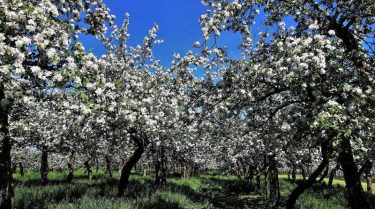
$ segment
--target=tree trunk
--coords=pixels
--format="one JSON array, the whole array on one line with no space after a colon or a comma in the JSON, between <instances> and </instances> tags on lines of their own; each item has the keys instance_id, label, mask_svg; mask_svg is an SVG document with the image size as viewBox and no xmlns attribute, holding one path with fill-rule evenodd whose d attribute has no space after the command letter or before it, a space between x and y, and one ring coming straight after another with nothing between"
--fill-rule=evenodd
<instances>
[{"instance_id":1,"label":"tree trunk","mask_svg":"<svg viewBox=\"0 0 375 209\"><path fill-rule=\"evenodd\" d=\"M48 183L48 146L44 145L43 145L42 149L41 162L40 175L41 173L42 184L45 185Z\"/></svg>"},{"instance_id":2,"label":"tree trunk","mask_svg":"<svg viewBox=\"0 0 375 209\"><path fill-rule=\"evenodd\" d=\"M14 190L12 177L11 158L10 154L11 150L11 144L9 136L8 121L8 108L6 104L5 98L4 85L0 82L0 209L6 209L13 208L14 204L14 200L13 198L14 194Z\"/></svg>"},{"instance_id":3,"label":"tree trunk","mask_svg":"<svg viewBox=\"0 0 375 209\"><path fill-rule=\"evenodd\" d=\"M100 167L99 165L99 161L98 157L95 158L96 162L96 175L97 175L99 171L99 167Z\"/></svg>"},{"instance_id":4,"label":"tree trunk","mask_svg":"<svg viewBox=\"0 0 375 209\"><path fill-rule=\"evenodd\" d=\"M305 170L303 165L301 164L300 166L302 175L303 181L306 181L306 175Z\"/></svg>"},{"instance_id":5,"label":"tree trunk","mask_svg":"<svg viewBox=\"0 0 375 209\"><path fill-rule=\"evenodd\" d=\"M22 163L21 162L17 163L19 164L19 169L21 177L22 176L24 176L24 168Z\"/></svg>"},{"instance_id":6,"label":"tree trunk","mask_svg":"<svg viewBox=\"0 0 375 209\"><path fill-rule=\"evenodd\" d=\"M256 174L256 190L259 191L261 186L261 181L260 180L261 174L260 176L260 171L258 170Z\"/></svg>"},{"instance_id":7,"label":"tree trunk","mask_svg":"<svg viewBox=\"0 0 375 209\"><path fill-rule=\"evenodd\" d=\"M334 178L336 174L337 170L335 167L333 170L332 169L329 176L328 187L332 187Z\"/></svg>"},{"instance_id":8,"label":"tree trunk","mask_svg":"<svg viewBox=\"0 0 375 209\"><path fill-rule=\"evenodd\" d=\"M371 193L372 191L372 175L366 175L367 190L367 191Z\"/></svg>"},{"instance_id":9,"label":"tree trunk","mask_svg":"<svg viewBox=\"0 0 375 209\"><path fill-rule=\"evenodd\" d=\"M373 165L372 161L369 160L369 158L366 158L365 162L361 169L360 168L359 174L361 177L362 173L365 173L365 177L367 185L367 191L370 192L372 191L372 174L371 172Z\"/></svg>"},{"instance_id":10,"label":"tree trunk","mask_svg":"<svg viewBox=\"0 0 375 209\"><path fill-rule=\"evenodd\" d=\"M352 209L369 209L369 204L366 199L364 195L363 190L361 185L360 176L354 161L352 150L349 138L346 137L342 139L340 146L341 146L341 150L339 154L339 161L343 170L346 187L346 195L348 199L349 204Z\"/></svg>"},{"instance_id":11,"label":"tree trunk","mask_svg":"<svg viewBox=\"0 0 375 209\"><path fill-rule=\"evenodd\" d=\"M71 183L74 177L73 172L73 166L69 161L68 164L68 173L69 171L67 178L67 182L70 183Z\"/></svg>"},{"instance_id":12,"label":"tree trunk","mask_svg":"<svg viewBox=\"0 0 375 209\"><path fill-rule=\"evenodd\" d=\"M92 176L92 171L91 166L89 162L89 159L85 161L84 164L86 171L85 169L86 176L91 182Z\"/></svg>"},{"instance_id":13,"label":"tree trunk","mask_svg":"<svg viewBox=\"0 0 375 209\"><path fill-rule=\"evenodd\" d=\"M67 181L68 183L72 182L72 181L74 177L74 166L73 168L74 161L73 163L74 159L74 153L76 152L72 151L67 164L68 164L68 172L69 172L67 177Z\"/></svg>"},{"instance_id":14,"label":"tree trunk","mask_svg":"<svg viewBox=\"0 0 375 209\"><path fill-rule=\"evenodd\" d=\"M271 207L273 207L277 206L280 200L280 192L279 187L278 172L276 158L276 154L273 154L268 156L267 160L268 162L266 182L266 196L268 200L271 205Z\"/></svg>"},{"instance_id":15,"label":"tree trunk","mask_svg":"<svg viewBox=\"0 0 375 209\"><path fill-rule=\"evenodd\" d=\"M316 180L316 179L322 172L329 162L329 158L332 152L332 148L330 144L326 143L322 143L321 150L323 159L322 161L315 171L311 174L307 180L300 183L298 185L291 193L288 198L286 202L286 209L294 209L295 205L296 202L302 193L307 189L311 187Z\"/></svg>"},{"instance_id":16,"label":"tree trunk","mask_svg":"<svg viewBox=\"0 0 375 209\"><path fill-rule=\"evenodd\" d=\"M187 165L185 163L183 166L183 177L184 179L188 178L188 176L187 171L188 173L187 169Z\"/></svg>"},{"instance_id":17,"label":"tree trunk","mask_svg":"<svg viewBox=\"0 0 375 209\"><path fill-rule=\"evenodd\" d=\"M292 176L291 174L292 178L292 181L295 182L296 182L296 167L295 163L292 163Z\"/></svg>"},{"instance_id":18,"label":"tree trunk","mask_svg":"<svg viewBox=\"0 0 375 209\"><path fill-rule=\"evenodd\" d=\"M122 169L120 179L118 185L118 195L119 197L123 196L128 185L129 179L130 174L133 167L134 167L141 157L145 149L145 148L142 142L138 141L137 142L137 148L134 153L125 164Z\"/></svg>"},{"instance_id":19,"label":"tree trunk","mask_svg":"<svg viewBox=\"0 0 375 209\"><path fill-rule=\"evenodd\" d=\"M328 174L329 170L329 163L328 163L323 173L318 181L318 182L322 183L320 182L323 182L324 178L326 178Z\"/></svg>"},{"instance_id":20,"label":"tree trunk","mask_svg":"<svg viewBox=\"0 0 375 209\"><path fill-rule=\"evenodd\" d=\"M166 180L167 176L166 171L167 173L167 159L165 153L165 148L163 147L162 146L161 153L160 169L157 175L159 176L159 185L166 185Z\"/></svg>"},{"instance_id":21,"label":"tree trunk","mask_svg":"<svg viewBox=\"0 0 375 209\"><path fill-rule=\"evenodd\" d=\"M106 162L106 169L105 173L109 175L110 179L111 178L113 177L112 173L111 164L111 159L107 154L105 158Z\"/></svg>"},{"instance_id":22,"label":"tree trunk","mask_svg":"<svg viewBox=\"0 0 375 209\"><path fill-rule=\"evenodd\" d=\"M12 166L12 173L16 173L17 171L17 164L13 163Z\"/></svg>"},{"instance_id":23,"label":"tree trunk","mask_svg":"<svg viewBox=\"0 0 375 209\"><path fill-rule=\"evenodd\" d=\"M161 164L159 160L156 160L155 163L155 182L154 180L155 185L160 185L159 171L160 171Z\"/></svg>"}]
</instances>

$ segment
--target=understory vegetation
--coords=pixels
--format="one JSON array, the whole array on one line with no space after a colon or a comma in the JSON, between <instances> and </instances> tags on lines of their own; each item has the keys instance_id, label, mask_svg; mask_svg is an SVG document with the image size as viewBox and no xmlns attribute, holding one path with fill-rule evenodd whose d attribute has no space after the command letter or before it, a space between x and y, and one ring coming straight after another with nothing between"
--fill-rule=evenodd
<instances>
[{"instance_id":1,"label":"understory vegetation","mask_svg":"<svg viewBox=\"0 0 375 209\"><path fill-rule=\"evenodd\" d=\"M154 185L154 174L143 176L142 171L132 171L129 187L124 197L116 198L116 186L119 176L116 172L112 179L108 178L102 169L94 171L92 180L87 179L82 168L74 171L74 179L70 184L65 181L68 172L50 172L48 176L50 180L48 185L42 186L39 172L29 170L22 176L18 173L14 174L15 182L15 207L19 209L45 208L62 209L78 208L83 209L116 208L143 209L211 209L230 208L236 209L255 208L267 208L267 201L263 194L263 185L259 190L249 189L247 183L233 175L223 175L215 171L208 171L187 179L182 178L177 175L171 174L167 181L166 185L158 186ZM339 209L348 208L344 195L343 181L335 179L333 188L328 188L324 183L315 185L304 193L297 202L297 208L306 209L314 208L325 209ZM286 198L296 185L284 175L280 175L280 191L282 200ZM372 195L367 194L371 204L375 206L375 191Z\"/></svg>"}]
</instances>

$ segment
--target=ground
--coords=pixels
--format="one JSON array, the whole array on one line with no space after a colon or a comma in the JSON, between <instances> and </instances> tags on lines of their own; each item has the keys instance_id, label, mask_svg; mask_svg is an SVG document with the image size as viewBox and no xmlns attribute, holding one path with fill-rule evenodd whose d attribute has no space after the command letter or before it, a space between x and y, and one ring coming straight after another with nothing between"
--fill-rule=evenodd
<instances>
[{"instance_id":1,"label":"ground","mask_svg":"<svg viewBox=\"0 0 375 209\"><path fill-rule=\"evenodd\" d=\"M176 175L171 174L167 181L167 185L159 187L154 186L153 181L153 175L143 176L141 171L134 171L131 176L130 186L125 197L121 198L116 197L118 174L114 174L114 179L111 180L105 177L103 170L94 171L94 178L90 181L84 177L83 169L79 169L75 171L75 178L72 183L66 183L64 180L68 172L49 172L50 183L46 186L41 185L39 172L35 171L27 171L24 176L20 176L18 173L14 174L15 182L15 203L17 209L45 208L62 209L74 208L85 209L119 208L130 209L227 209L268 208L262 190L249 192L246 183L231 175L221 175L217 172L209 171L188 179L182 179ZM347 203L344 196L343 180L336 179L334 188L329 189L323 184L317 184L302 195L298 202L298 208L311 209L315 208L324 209L340 209L347 208ZM295 184L287 180L285 175L280 175L281 201L285 201L286 197L295 186ZM370 201L374 204L375 195L367 194Z\"/></svg>"}]
</instances>

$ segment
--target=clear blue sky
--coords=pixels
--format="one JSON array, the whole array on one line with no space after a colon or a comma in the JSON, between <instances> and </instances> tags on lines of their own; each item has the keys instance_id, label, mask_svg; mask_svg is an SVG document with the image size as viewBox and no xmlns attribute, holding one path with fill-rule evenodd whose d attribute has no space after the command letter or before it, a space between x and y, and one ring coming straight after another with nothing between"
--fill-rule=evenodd
<instances>
[{"instance_id":1,"label":"clear blue sky","mask_svg":"<svg viewBox=\"0 0 375 209\"><path fill-rule=\"evenodd\" d=\"M156 45L154 49L154 54L157 59L160 59L165 66L170 66L170 62L172 61L174 52L184 54L192 48L192 43L196 41L202 42L202 37L201 28L198 21L200 17L208 8L202 5L200 0L103 0L110 9L112 14L116 15L116 24L121 25L127 11L130 15L129 33L130 33L129 45L134 46L138 44L142 44L144 36L148 35L148 31L156 22L160 29L157 35L159 39L163 39L164 43L160 45ZM239 34L225 33L219 40L219 45L228 45L232 56L238 56L238 52L235 48L240 40ZM91 37L80 37L86 49L91 50L99 56L104 53L104 49L98 41Z\"/></svg>"},{"instance_id":2,"label":"clear blue sky","mask_svg":"<svg viewBox=\"0 0 375 209\"><path fill-rule=\"evenodd\" d=\"M157 35L159 39L163 39L164 43L160 45L156 45L154 49L154 56L161 61L164 66L169 67L175 52L179 53L182 55L192 49L192 43L199 41L202 43L203 38L199 21L200 16L205 13L207 9L212 9L202 5L200 0L103 0L111 10L110 12L116 16L116 24L121 26L126 13L130 13L130 22L129 29L130 37L128 45L133 46L143 43L143 38L148 34L148 30L156 23L158 24L160 29ZM240 53L237 48L240 41L240 35L229 32L223 32L218 41L218 46L228 46L229 57L239 57ZM105 51L104 47L92 37L83 36L81 39L86 49L91 50L98 56L102 55ZM261 14L255 18L256 23L252 28L252 32L255 34L265 29L263 25L259 24L265 19L261 8ZM292 18L286 18L286 23L287 27L294 25Z\"/></svg>"}]
</instances>

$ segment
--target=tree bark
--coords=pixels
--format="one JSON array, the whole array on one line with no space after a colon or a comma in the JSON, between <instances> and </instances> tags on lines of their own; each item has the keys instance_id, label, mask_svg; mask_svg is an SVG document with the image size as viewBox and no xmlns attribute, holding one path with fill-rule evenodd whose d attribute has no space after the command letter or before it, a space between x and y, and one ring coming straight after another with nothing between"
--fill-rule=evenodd
<instances>
[{"instance_id":1,"label":"tree bark","mask_svg":"<svg viewBox=\"0 0 375 209\"><path fill-rule=\"evenodd\" d=\"M137 139L133 139L133 141L135 141L137 145L137 148L133 154L125 164L122 169L120 179L118 185L118 197L119 197L123 196L128 185L129 181L129 177L132 169L136 164L139 160L144 152L145 148L144 144L139 140Z\"/></svg>"},{"instance_id":2,"label":"tree bark","mask_svg":"<svg viewBox=\"0 0 375 209\"><path fill-rule=\"evenodd\" d=\"M295 163L292 163L292 181L295 182L296 182L296 167Z\"/></svg>"},{"instance_id":3,"label":"tree bark","mask_svg":"<svg viewBox=\"0 0 375 209\"><path fill-rule=\"evenodd\" d=\"M113 177L112 172L111 163L111 159L107 154L105 158L106 164L106 169L105 173L109 175L110 179L111 178Z\"/></svg>"},{"instance_id":4,"label":"tree bark","mask_svg":"<svg viewBox=\"0 0 375 209\"><path fill-rule=\"evenodd\" d=\"M339 165L341 164L337 163L336 165L331 171L329 176L328 187L332 187L334 178L338 169L339 169Z\"/></svg>"},{"instance_id":5,"label":"tree bark","mask_svg":"<svg viewBox=\"0 0 375 209\"><path fill-rule=\"evenodd\" d=\"M86 171L85 169L86 176L91 182L92 176L92 171L91 166L89 160L89 159L85 161L84 164Z\"/></svg>"},{"instance_id":6,"label":"tree bark","mask_svg":"<svg viewBox=\"0 0 375 209\"><path fill-rule=\"evenodd\" d=\"M187 169L188 171L187 166L185 163L183 166L183 178L186 179L188 178L188 172Z\"/></svg>"},{"instance_id":7,"label":"tree bark","mask_svg":"<svg viewBox=\"0 0 375 209\"><path fill-rule=\"evenodd\" d=\"M147 176L147 167L145 167L143 171L143 176Z\"/></svg>"},{"instance_id":8,"label":"tree bark","mask_svg":"<svg viewBox=\"0 0 375 209\"><path fill-rule=\"evenodd\" d=\"M14 163L12 165L12 173L16 173L17 171L17 165L18 164Z\"/></svg>"},{"instance_id":9,"label":"tree bark","mask_svg":"<svg viewBox=\"0 0 375 209\"><path fill-rule=\"evenodd\" d=\"M48 146L44 145L43 145L42 149L41 162L40 175L41 173L42 184L45 185L48 183Z\"/></svg>"},{"instance_id":10,"label":"tree bark","mask_svg":"<svg viewBox=\"0 0 375 209\"><path fill-rule=\"evenodd\" d=\"M14 207L14 191L12 175L11 160L10 151L11 153L11 144L9 135L8 122L8 108L6 102L5 94L4 89L4 85L0 82L0 209L8 209Z\"/></svg>"},{"instance_id":11,"label":"tree bark","mask_svg":"<svg viewBox=\"0 0 375 209\"><path fill-rule=\"evenodd\" d=\"M21 177L22 176L24 176L24 168L22 163L21 162L17 163L19 164L19 169Z\"/></svg>"},{"instance_id":12,"label":"tree bark","mask_svg":"<svg viewBox=\"0 0 375 209\"><path fill-rule=\"evenodd\" d=\"M162 147L159 154L161 155L156 157L160 159L156 159L155 164L155 184L158 185L165 185L166 183L166 170L167 172L166 165L166 159L167 161L165 154L165 149L166 148Z\"/></svg>"},{"instance_id":13,"label":"tree bark","mask_svg":"<svg viewBox=\"0 0 375 209\"><path fill-rule=\"evenodd\" d=\"M301 172L303 180L304 181L306 181L306 175L305 170L303 165L301 163L300 168L301 168Z\"/></svg>"},{"instance_id":14,"label":"tree bark","mask_svg":"<svg viewBox=\"0 0 375 209\"><path fill-rule=\"evenodd\" d=\"M100 168L99 164L99 160L98 157L95 158L96 164L96 175L99 171L99 166Z\"/></svg>"},{"instance_id":15,"label":"tree bark","mask_svg":"<svg viewBox=\"0 0 375 209\"><path fill-rule=\"evenodd\" d=\"M161 184L160 183L159 173L161 165L159 164L161 164L159 160L156 160L155 163L155 178L154 183L157 185Z\"/></svg>"},{"instance_id":16,"label":"tree bark","mask_svg":"<svg viewBox=\"0 0 375 209\"><path fill-rule=\"evenodd\" d=\"M258 190L259 192L261 185L261 180L260 182L261 175L259 170L257 170L256 177L256 187L255 187L257 192Z\"/></svg>"},{"instance_id":17,"label":"tree bark","mask_svg":"<svg viewBox=\"0 0 375 209\"><path fill-rule=\"evenodd\" d=\"M280 192L279 188L278 171L277 166L276 155L274 154L268 156L267 160L268 162L266 182L266 197L268 198L268 202L270 203L272 208L278 205L280 200Z\"/></svg>"},{"instance_id":18,"label":"tree bark","mask_svg":"<svg viewBox=\"0 0 375 209\"><path fill-rule=\"evenodd\" d=\"M240 180L241 178L241 169L238 159L236 162L235 171L236 175Z\"/></svg>"},{"instance_id":19,"label":"tree bark","mask_svg":"<svg viewBox=\"0 0 375 209\"><path fill-rule=\"evenodd\" d=\"M328 174L329 170L329 163L328 163L323 173L318 181L318 182L322 183L320 182L323 182L324 178L326 178Z\"/></svg>"},{"instance_id":20,"label":"tree bark","mask_svg":"<svg viewBox=\"0 0 375 209\"><path fill-rule=\"evenodd\" d=\"M372 191L372 175L366 175L367 190L367 191L371 193Z\"/></svg>"},{"instance_id":21,"label":"tree bark","mask_svg":"<svg viewBox=\"0 0 375 209\"><path fill-rule=\"evenodd\" d=\"M294 209L296 202L300 196L304 191L312 186L316 180L316 179L322 172L329 162L329 158L332 152L332 148L330 144L326 142L322 144L321 149L323 159L322 161L315 171L311 174L307 180L300 183L298 185L291 193L288 198L286 202L286 209Z\"/></svg>"},{"instance_id":22,"label":"tree bark","mask_svg":"<svg viewBox=\"0 0 375 209\"><path fill-rule=\"evenodd\" d=\"M370 192L372 191L372 174L371 172L373 165L372 161L368 160L370 159L366 157L365 162L361 169L359 171L359 176L361 176L364 172L367 185L367 191Z\"/></svg>"},{"instance_id":23,"label":"tree bark","mask_svg":"<svg viewBox=\"0 0 375 209\"><path fill-rule=\"evenodd\" d=\"M346 195L348 199L349 204L352 209L369 209L369 203L364 195L363 190L361 185L360 176L354 161L352 150L349 138L346 137L342 139L340 146L341 146L341 150L339 154L339 161L343 170L346 187Z\"/></svg>"},{"instance_id":24,"label":"tree bark","mask_svg":"<svg viewBox=\"0 0 375 209\"><path fill-rule=\"evenodd\" d=\"M74 159L74 153L76 152L72 151L70 157L69 157L67 165L68 165L68 173L69 171L67 178L67 182L70 183L71 183L74 177L74 166L73 168L74 161L73 163Z\"/></svg>"}]
</instances>

